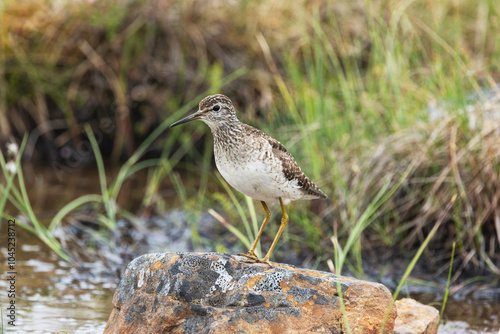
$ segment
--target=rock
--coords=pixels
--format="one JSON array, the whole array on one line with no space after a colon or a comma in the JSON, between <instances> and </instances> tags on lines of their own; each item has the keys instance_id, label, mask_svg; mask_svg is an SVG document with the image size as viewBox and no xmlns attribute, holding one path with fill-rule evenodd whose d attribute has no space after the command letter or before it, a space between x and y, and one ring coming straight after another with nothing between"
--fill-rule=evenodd
<instances>
[{"instance_id":1,"label":"rock","mask_svg":"<svg viewBox=\"0 0 500 334\"><path fill-rule=\"evenodd\" d=\"M398 312L394 333L397 334L436 334L439 324L439 311L433 307L422 304L410 298L407 298L396 301L396 305Z\"/></svg>"},{"instance_id":2,"label":"rock","mask_svg":"<svg viewBox=\"0 0 500 334\"><path fill-rule=\"evenodd\" d=\"M392 294L383 285L318 271L300 269L283 264L273 263L273 267L263 264L242 263L243 257L216 253L154 253L141 256L130 263L114 295L112 312L107 323L104 333L253 333L339 333L346 332L347 323L352 333L379 333L385 316L387 317L383 333L393 333L396 314L396 307L388 312ZM340 287L344 298L346 317L342 315L338 287Z\"/></svg>"}]
</instances>

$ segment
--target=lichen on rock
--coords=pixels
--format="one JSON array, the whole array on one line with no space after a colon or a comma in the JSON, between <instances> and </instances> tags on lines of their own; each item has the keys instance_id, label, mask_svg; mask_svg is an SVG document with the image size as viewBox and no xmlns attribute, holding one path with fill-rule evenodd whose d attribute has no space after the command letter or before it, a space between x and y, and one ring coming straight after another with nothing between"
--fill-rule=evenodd
<instances>
[{"instance_id":1,"label":"lichen on rock","mask_svg":"<svg viewBox=\"0 0 500 334\"><path fill-rule=\"evenodd\" d=\"M271 267L265 264L250 264L243 261L243 257L217 253L158 253L143 255L130 263L114 295L113 303L114 307L104 333L238 333L294 333L317 332L342 333L348 325L352 333L378 333L383 323L385 314L389 314L383 328L383 333L393 333L396 309L390 309L392 295L383 285L313 270L306 270L276 263ZM342 314L337 287L342 289L346 315Z\"/></svg>"}]
</instances>

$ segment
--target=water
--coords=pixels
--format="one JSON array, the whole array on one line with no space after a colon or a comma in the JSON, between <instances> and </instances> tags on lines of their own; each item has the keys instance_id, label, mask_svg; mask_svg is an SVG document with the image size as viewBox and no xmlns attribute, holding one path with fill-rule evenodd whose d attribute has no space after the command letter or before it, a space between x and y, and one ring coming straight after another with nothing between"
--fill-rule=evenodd
<instances>
[{"instance_id":1,"label":"water","mask_svg":"<svg viewBox=\"0 0 500 334\"><path fill-rule=\"evenodd\" d=\"M459 334L463 333L474 334L500 334L500 330L496 328L490 328L486 327L486 328L481 327L473 326L466 322L461 320L456 320L454 321L449 321L442 324L440 326L438 329L438 334Z\"/></svg>"},{"instance_id":2,"label":"water","mask_svg":"<svg viewBox=\"0 0 500 334\"><path fill-rule=\"evenodd\" d=\"M500 304L491 302L484 302L475 300L461 301L453 301L453 300L447 303L444 318L445 319L438 329L438 334L450 334L455 333L500 334Z\"/></svg>"},{"instance_id":3,"label":"water","mask_svg":"<svg viewBox=\"0 0 500 334\"><path fill-rule=\"evenodd\" d=\"M39 245L39 241L34 237L18 228L17 233L18 244L23 243L16 249L16 282L15 286L16 294L16 316L15 327L9 326L6 312L6 308L10 300L5 292L9 289L8 282L4 279L0 280L1 301L3 316L3 333L53 333L64 330L68 333L102 333L112 307L112 298L117 279L82 274L73 266L66 262L59 259L45 246ZM4 278L9 270L5 256L7 250L2 242L0 249L1 270Z\"/></svg>"}]
</instances>

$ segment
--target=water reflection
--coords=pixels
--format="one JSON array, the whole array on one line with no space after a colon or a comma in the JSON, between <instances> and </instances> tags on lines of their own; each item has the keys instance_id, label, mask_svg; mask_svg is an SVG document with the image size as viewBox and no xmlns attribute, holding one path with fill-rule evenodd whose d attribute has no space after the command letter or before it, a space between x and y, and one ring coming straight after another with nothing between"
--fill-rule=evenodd
<instances>
[{"instance_id":1,"label":"water reflection","mask_svg":"<svg viewBox=\"0 0 500 334\"><path fill-rule=\"evenodd\" d=\"M54 333L61 330L71 333L102 333L111 309L112 295L118 279L88 276L86 280L80 280L77 273L78 269L70 264L59 259L44 245L40 245L38 240L34 236L18 228L18 245L16 255L16 327L9 326L6 322L5 313L3 311L4 333ZM0 252L1 269L3 273L8 271L4 254L8 251L2 246ZM9 301L5 293L0 294L2 309ZM0 282L0 291L6 291L8 282L2 278Z\"/></svg>"}]
</instances>

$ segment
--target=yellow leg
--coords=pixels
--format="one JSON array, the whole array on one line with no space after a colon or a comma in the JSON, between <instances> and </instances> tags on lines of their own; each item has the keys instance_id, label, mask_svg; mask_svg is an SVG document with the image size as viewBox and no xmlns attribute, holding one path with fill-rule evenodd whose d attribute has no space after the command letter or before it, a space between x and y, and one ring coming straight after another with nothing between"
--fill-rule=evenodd
<instances>
[{"instance_id":1,"label":"yellow leg","mask_svg":"<svg viewBox=\"0 0 500 334\"><path fill-rule=\"evenodd\" d=\"M267 254L264 259L260 259L259 258L260 262L264 262L268 263L268 262L275 247L279 239L289 220L289 218L287 214L281 197L279 199L281 206L283 215L282 218L280 227L274 240Z\"/></svg>"},{"instance_id":2,"label":"yellow leg","mask_svg":"<svg viewBox=\"0 0 500 334\"><path fill-rule=\"evenodd\" d=\"M239 254L241 255L251 259L256 260L258 259L257 255L255 254L255 250L263 232L265 227L267 224L271 216L271 212L268 207L266 203L264 201L260 201L264 209L265 213L265 217L263 222L259 230L255 240L252 244L250 249L248 253L246 254Z\"/></svg>"}]
</instances>

